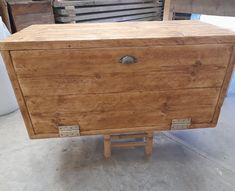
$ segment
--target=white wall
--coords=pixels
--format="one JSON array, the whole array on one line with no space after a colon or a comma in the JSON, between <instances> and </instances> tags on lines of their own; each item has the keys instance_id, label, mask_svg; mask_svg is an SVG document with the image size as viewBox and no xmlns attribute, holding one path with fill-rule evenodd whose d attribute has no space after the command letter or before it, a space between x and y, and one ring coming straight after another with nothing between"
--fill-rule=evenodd
<instances>
[{"instance_id":1,"label":"white wall","mask_svg":"<svg viewBox=\"0 0 235 191\"><path fill-rule=\"evenodd\" d=\"M218 16L202 15L201 14L200 20L204 22L205 22L219 26L223 28L229 29L235 31L235 17L230 17Z\"/></svg>"}]
</instances>

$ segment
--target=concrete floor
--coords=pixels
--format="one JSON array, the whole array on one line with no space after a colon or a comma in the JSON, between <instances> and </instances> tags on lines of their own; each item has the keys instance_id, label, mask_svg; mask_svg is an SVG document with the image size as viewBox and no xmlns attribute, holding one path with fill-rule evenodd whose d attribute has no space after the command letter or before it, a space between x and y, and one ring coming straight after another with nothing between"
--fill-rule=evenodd
<instances>
[{"instance_id":1,"label":"concrete floor","mask_svg":"<svg viewBox=\"0 0 235 191\"><path fill-rule=\"evenodd\" d=\"M235 90L235 79L234 77L227 97L225 101L217 128L211 129L200 129L174 132L170 132L157 133L155 137L154 149L152 158L145 159L143 149L119 150L114 150L111 159L107 161L103 159L102 136L57 139L29 140L27 135L21 115L19 111L10 114L0 118L0 191L71 191L75 190L90 191L96 190L107 191L111 190L116 191L126 191L130 190L137 191L151 190L156 191L230 191L235 190Z\"/></svg>"}]
</instances>

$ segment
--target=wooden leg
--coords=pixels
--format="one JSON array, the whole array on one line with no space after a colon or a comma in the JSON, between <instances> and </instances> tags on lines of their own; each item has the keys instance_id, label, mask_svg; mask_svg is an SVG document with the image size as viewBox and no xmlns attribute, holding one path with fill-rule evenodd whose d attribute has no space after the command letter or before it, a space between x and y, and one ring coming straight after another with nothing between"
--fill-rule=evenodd
<instances>
[{"instance_id":1,"label":"wooden leg","mask_svg":"<svg viewBox=\"0 0 235 191\"><path fill-rule=\"evenodd\" d=\"M109 135L104 135L104 155L105 159L109 159L111 156L111 136Z\"/></svg>"},{"instance_id":2,"label":"wooden leg","mask_svg":"<svg viewBox=\"0 0 235 191\"><path fill-rule=\"evenodd\" d=\"M153 132L147 132L146 141L145 149L145 153L147 156L151 156L152 155L153 141Z\"/></svg>"},{"instance_id":3,"label":"wooden leg","mask_svg":"<svg viewBox=\"0 0 235 191\"><path fill-rule=\"evenodd\" d=\"M171 1L173 0L165 0L164 4L163 19L164 20L172 20L173 18L173 10L171 9L173 9L171 5L172 5Z\"/></svg>"},{"instance_id":4,"label":"wooden leg","mask_svg":"<svg viewBox=\"0 0 235 191\"><path fill-rule=\"evenodd\" d=\"M128 134L124 134L108 135L104 135L104 155L105 159L109 159L111 156L111 151L112 147L115 148L132 148L141 147L145 147L145 153L147 156L151 156L152 152L153 142L153 131L149 131L144 133L144 132ZM111 139L113 140L132 139L137 139L135 138L140 138L144 139L141 143L140 141L114 142L111 145Z\"/></svg>"}]
</instances>

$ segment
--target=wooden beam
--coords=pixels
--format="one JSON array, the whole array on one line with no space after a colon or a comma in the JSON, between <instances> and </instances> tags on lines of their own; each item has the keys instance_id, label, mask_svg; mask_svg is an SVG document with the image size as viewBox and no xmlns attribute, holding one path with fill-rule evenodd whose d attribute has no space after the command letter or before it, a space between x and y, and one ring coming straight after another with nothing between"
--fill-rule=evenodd
<instances>
[{"instance_id":1,"label":"wooden beam","mask_svg":"<svg viewBox=\"0 0 235 191\"><path fill-rule=\"evenodd\" d=\"M109 159L111 156L111 149L114 148L129 148L144 147L145 149L145 153L147 157L151 156L153 148L153 131L148 131L144 132L141 132L137 133L137 132L125 134L118 134L110 135L112 134L106 135L104 135L104 155L105 159ZM123 140L124 138L125 142L121 142L118 140ZM142 141L136 141L136 139L142 139ZM114 142L112 142L112 140L117 140ZM132 141L129 140L132 139Z\"/></svg>"},{"instance_id":2,"label":"wooden beam","mask_svg":"<svg viewBox=\"0 0 235 191\"><path fill-rule=\"evenodd\" d=\"M6 0L0 0L0 16L1 16L3 21L10 32L12 32L11 29L11 25L9 16L8 12L8 8Z\"/></svg>"},{"instance_id":3,"label":"wooden beam","mask_svg":"<svg viewBox=\"0 0 235 191\"><path fill-rule=\"evenodd\" d=\"M163 20L172 20L173 16L173 12L171 8L171 0L165 0L164 5L164 6Z\"/></svg>"}]
</instances>

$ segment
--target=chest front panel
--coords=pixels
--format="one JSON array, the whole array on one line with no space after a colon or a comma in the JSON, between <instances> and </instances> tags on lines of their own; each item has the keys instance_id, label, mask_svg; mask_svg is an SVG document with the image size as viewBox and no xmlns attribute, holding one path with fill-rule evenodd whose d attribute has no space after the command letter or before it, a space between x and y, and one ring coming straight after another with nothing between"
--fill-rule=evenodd
<instances>
[{"instance_id":1,"label":"chest front panel","mask_svg":"<svg viewBox=\"0 0 235 191\"><path fill-rule=\"evenodd\" d=\"M232 48L230 45L190 45L183 46L115 48L43 50L11 51L12 62L19 82L35 133L40 134L58 134L58 126L65 125L79 125L81 133L96 130L105 130L146 127L169 130L173 119L192 118L191 128L211 126L229 62ZM133 63L121 63L126 55L134 59Z\"/></svg>"}]
</instances>

